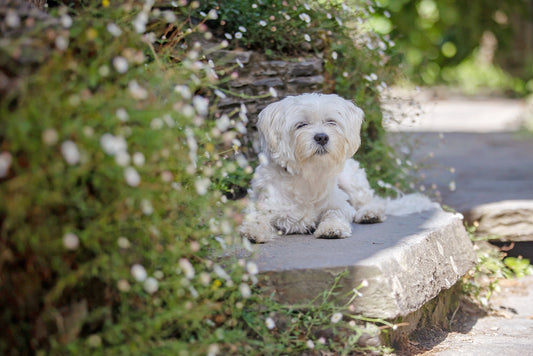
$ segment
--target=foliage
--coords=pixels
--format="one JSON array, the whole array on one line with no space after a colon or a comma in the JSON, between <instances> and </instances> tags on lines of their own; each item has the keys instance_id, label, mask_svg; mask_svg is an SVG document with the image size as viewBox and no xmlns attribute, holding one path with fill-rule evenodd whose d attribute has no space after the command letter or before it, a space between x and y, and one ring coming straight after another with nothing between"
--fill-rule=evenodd
<instances>
[{"instance_id":1,"label":"foliage","mask_svg":"<svg viewBox=\"0 0 533 356\"><path fill-rule=\"evenodd\" d=\"M317 306L306 305L298 309L274 303L270 298L255 293L257 265L243 259L216 259L234 239L234 225L240 218L235 206L218 190L250 177L251 166L237 151L245 119L222 125L214 104L229 70L204 60L207 52L227 46L224 40L211 49L194 43L199 38L213 38L204 24L217 14L209 11L204 18L194 18L196 3L177 2L157 5L133 1L114 6L104 0L98 4L53 9L45 21L19 17L16 11L6 12L6 36L0 43L2 78L9 80L10 90L1 93L0 112L0 294L2 332L0 338L0 354L265 354L310 349L349 352L357 351L361 335L376 326L354 322L376 322L386 328L394 326L382 321L366 319L333 305L327 292ZM382 140L378 92L375 85L386 55L369 50L373 42L357 42L361 52L342 52L354 38L345 33L327 55L341 59L342 67L329 64L338 93L349 96L352 89L359 90L355 97L367 111L366 136L385 151L389 150ZM277 315L291 318L287 328L270 327ZM331 330L333 337L312 335L317 328ZM347 55L369 55L368 61L350 61ZM363 86L350 87L353 80L365 80Z\"/></svg>"},{"instance_id":2,"label":"foliage","mask_svg":"<svg viewBox=\"0 0 533 356\"><path fill-rule=\"evenodd\" d=\"M235 331L233 315L246 301L250 273L241 262L228 260L222 265L211 257L214 250L232 236L235 212L220 193L209 190L210 179L224 175L231 163L216 150L238 135L232 126L224 132L213 130L208 98L198 94L217 84L217 75L207 63L196 61L200 50L193 46L185 50L176 43L168 46L180 60L172 61L154 52L153 34L144 35L147 26L154 31L188 9L181 7L174 12L153 11L149 5L128 3L122 6L97 6L70 12L65 8L59 9L57 24L49 27L39 23L2 43L1 53L8 56L13 68L31 49L33 57L42 48L52 48L31 75L18 78L21 85L3 98L0 109L0 145L4 168L0 173L0 304L3 329L0 344L2 355L13 349L23 354L44 350L59 353L117 354L176 353L182 349L206 354L223 340L240 337L244 331Z\"/></svg>"},{"instance_id":3,"label":"foliage","mask_svg":"<svg viewBox=\"0 0 533 356\"><path fill-rule=\"evenodd\" d=\"M517 277L522 277L526 275L533 274L533 267L528 259L509 257L503 252L496 247L486 242L487 237L478 237L474 235L476 228L473 226L467 226L467 231L474 243L478 260L476 265L463 279L463 291L479 302L481 305L486 307L493 293L500 290L499 284L499 280Z\"/></svg>"},{"instance_id":4,"label":"foliage","mask_svg":"<svg viewBox=\"0 0 533 356\"><path fill-rule=\"evenodd\" d=\"M381 335L390 330L394 330L399 326L385 320L361 316L353 312L357 297L361 296L368 283L364 281L346 296L339 296L348 301L343 305L338 305L338 294L337 289L347 275L346 271L337 276L331 288L307 303L300 305L285 305L274 302L272 298L259 297L257 305L262 306L251 313L261 311L265 322L257 325L251 322L256 320L245 315L243 320L254 333L254 340L250 340L258 355L295 354L299 355L307 352L328 353L332 351L338 355L347 355L355 352L379 354L391 352L390 348L381 345Z\"/></svg>"},{"instance_id":5,"label":"foliage","mask_svg":"<svg viewBox=\"0 0 533 356\"><path fill-rule=\"evenodd\" d=\"M516 0L503 2L494 0L488 1L470 1L402 0L398 1L384 0L376 10L371 21L374 30L383 34L390 34L397 43L403 58L405 77L414 82L429 85L445 83L459 86L471 80L481 84L499 84L498 89L510 89L522 94L525 90L524 82L532 78L533 73L527 68L528 63L522 59L513 58L513 39L521 30L514 24L520 19L528 20L528 11L526 1ZM475 72L463 70L465 65L471 67L467 63L478 60L481 48L483 65L493 71L501 71L498 64L522 62L523 69L518 67L519 79L515 78L496 83L481 83ZM517 75L517 68L506 68L513 71ZM498 74L500 80L505 78ZM486 39L491 40L487 44Z\"/></svg>"}]
</instances>

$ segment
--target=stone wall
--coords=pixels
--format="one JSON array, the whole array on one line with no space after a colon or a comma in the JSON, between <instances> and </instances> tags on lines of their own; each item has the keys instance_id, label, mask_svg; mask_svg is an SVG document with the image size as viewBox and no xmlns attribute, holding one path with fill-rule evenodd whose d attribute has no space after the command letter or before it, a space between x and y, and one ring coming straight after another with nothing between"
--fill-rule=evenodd
<instances>
[{"instance_id":1,"label":"stone wall","mask_svg":"<svg viewBox=\"0 0 533 356\"><path fill-rule=\"evenodd\" d=\"M255 126L257 115L265 106L287 96L311 92L321 92L325 81L322 57L315 55L310 55L304 58L293 58L285 60L269 60L264 55L251 51L218 51L213 54L213 59L217 59L218 63L235 63L238 77L229 81L227 88L237 95L229 95L225 98L220 100L219 107L223 113L228 113L235 109L240 107L242 102L246 105L251 126ZM277 97L270 96L271 87L275 90Z\"/></svg>"}]
</instances>

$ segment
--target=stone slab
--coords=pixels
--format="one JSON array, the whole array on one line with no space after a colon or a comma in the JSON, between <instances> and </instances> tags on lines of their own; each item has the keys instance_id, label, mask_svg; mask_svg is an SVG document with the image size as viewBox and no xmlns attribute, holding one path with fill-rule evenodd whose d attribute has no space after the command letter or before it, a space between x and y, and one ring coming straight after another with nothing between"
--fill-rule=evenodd
<instances>
[{"instance_id":1,"label":"stone slab","mask_svg":"<svg viewBox=\"0 0 533 356\"><path fill-rule=\"evenodd\" d=\"M399 217L391 216L383 223L365 225L354 224L351 238L332 240L316 239L309 235L284 236L272 242L260 245L253 245L255 252L253 256L265 283L275 299L288 303L296 304L312 300L326 290L330 289L336 276L345 270L349 272L342 282L337 295L338 303L345 303L353 294L352 289L360 285L363 280L368 281L368 286L361 289L362 296L356 298L354 304L356 312L368 316L388 319L406 315L416 310L433 298L443 289L449 288L473 266L475 258L472 245L463 226L461 215L434 210Z\"/></svg>"},{"instance_id":2,"label":"stone slab","mask_svg":"<svg viewBox=\"0 0 533 356\"><path fill-rule=\"evenodd\" d=\"M533 200L510 200L499 202L480 205L471 209L468 213L467 219L476 223L476 233L483 236L488 236L495 240L504 241L512 241L516 242L533 241Z\"/></svg>"}]
</instances>

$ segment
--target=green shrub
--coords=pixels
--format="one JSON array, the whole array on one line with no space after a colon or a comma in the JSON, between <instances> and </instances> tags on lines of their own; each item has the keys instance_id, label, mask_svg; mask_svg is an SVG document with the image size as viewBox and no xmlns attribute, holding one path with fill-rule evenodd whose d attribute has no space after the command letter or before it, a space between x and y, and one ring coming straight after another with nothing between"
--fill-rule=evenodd
<instances>
[{"instance_id":1,"label":"green shrub","mask_svg":"<svg viewBox=\"0 0 533 356\"><path fill-rule=\"evenodd\" d=\"M239 291L246 269L228 260L223 267L211 258L233 231L233 209L225 204L221 194L210 190L210 178L223 174L231 163L218 156L215 147L222 142L221 135L236 136L231 128L226 132L212 132L207 99L194 93L217 84L216 75L208 64L196 61L197 47L182 51L178 45L173 50L186 59L176 62L156 58L149 36L137 33L131 24L144 15L140 6L134 4L114 8L96 7L82 10L75 16L63 10L59 17L66 26L43 27L38 23L26 33L2 43L2 51L14 64L19 60L17 54L26 51L28 38L36 45L57 47L44 53L47 57L29 77L21 77L21 85L3 99L0 109L0 148L8 167L0 177L0 297L2 330L0 353L16 350L21 354L50 349L53 353L94 354L177 353L180 349L204 354L232 329L234 319L245 300ZM167 13L156 16L152 10L147 26L155 27Z\"/></svg>"}]
</instances>

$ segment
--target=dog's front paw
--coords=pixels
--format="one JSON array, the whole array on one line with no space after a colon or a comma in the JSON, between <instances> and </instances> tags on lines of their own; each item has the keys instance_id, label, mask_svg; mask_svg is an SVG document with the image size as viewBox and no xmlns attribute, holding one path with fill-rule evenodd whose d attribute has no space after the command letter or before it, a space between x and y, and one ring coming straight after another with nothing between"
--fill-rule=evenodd
<instances>
[{"instance_id":1,"label":"dog's front paw","mask_svg":"<svg viewBox=\"0 0 533 356\"><path fill-rule=\"evenodd\" d=\"M369 224L383 222L386 217L383 204L375 203L366 205L359 209L357 211L354 217L354 222L362 224Z\"/></svg>"},{"instance_id":2,"label":"dog's front paw","mask_svg":"<svg viewBox=\"0 0 533 356\"><path fill-rule=\"evenodd\" d=\"M351 228L350 224L346 221L339 219L330 219L321 222L315 231L313 235L317 238L328 239L341 239L346 238L351 236Z\"/></svg>"},{"instance_id":3,"label":"dog's front paw","mask_svg":"<svg viewBox=\"0 0 533 356\"><path fill-rule=\"evenodd\" d=\"M245 238L254 243L263 243L274 240L278 236L272 226L264 221L258 220L249 219L244 221L240 228L240 235Z\"/></svg>"}]
</instances>

